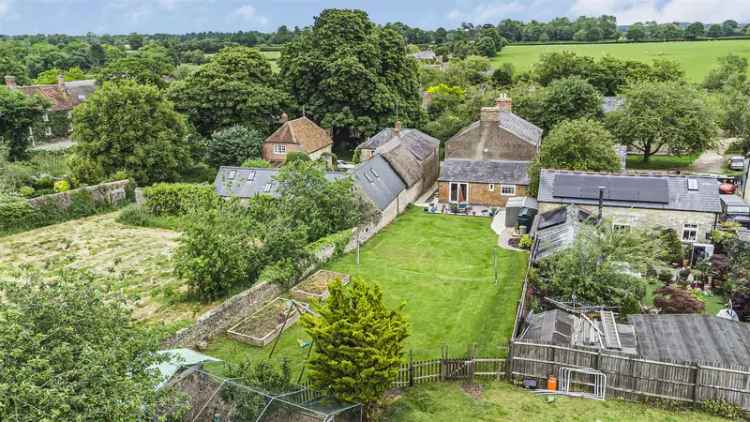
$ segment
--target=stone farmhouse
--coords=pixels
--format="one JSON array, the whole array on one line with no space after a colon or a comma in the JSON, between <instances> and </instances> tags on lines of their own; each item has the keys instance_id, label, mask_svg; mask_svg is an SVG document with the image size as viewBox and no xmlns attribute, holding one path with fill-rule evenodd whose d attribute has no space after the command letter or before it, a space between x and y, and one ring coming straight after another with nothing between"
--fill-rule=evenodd
<instances>
[{"instance_id":1,"label":"stone farmhouse","mask_svg":"<svg viewBox=\"0 0 750 422\"><path fill-rule=\"evenodd\" d=\"M329 133L305 116L290 121L285 112L281 118L282 125L264 141L262 148L262 158L277 166L282 164L286 159L287 154L291 152L301 152L306 154L314 161L332 152L333 141Z\"/></svg>"},{"instance_id":2,"label":"stone farmhouse","mask_svg":"<svg viewBox=\"0 0 750 422\"><path fill-rule=\"evenodd\" d=\"M57 84L49 85L39 85L17 86L15 76L4 76L7 89L16 90L28 96L40 96L50 101L52 105L39 121L35 122L29 129L29 136L33 144L46 142L56 139L69 137L71 129L71 113L74 108L81 103L96 90L96 80L64 81L64 75L59 75Z\"/></svg>"},{"instance_id":3,"label":"stone farmhouse","mask_svg":"<svg viewBox=\"0 0 750 422\"><path fill-rule=\"evenodd\" d=\"M542 129L512 113L512 99L503 94L497 101L495 107L482 107L480 120L471 124L446 142L445 149L446 158L442 164L439 179L439 202L444 204L477 205L492 207L504 207L508 199L515 196L525 196L528 188L529 181L527 172L530 161L536 157L541 144Z\"/></svg>"},{"instance_id":4,"label":"stone farmhouse","mask_svg":"<svg viewBox=\"0 0 750 422\"><path fill-rule=\"evenodd\" d=\"M714 177L653 174L625 174L578 172L555 170L541 170L538 200L540 214L565 206L573 204L593 215L598 216L600 205L603 218L610 220L616 228L645 227L661 227L674 229L684 243L698 243L705 242L713 229L717 226L722 211L718 180Z\"/></svg>"}]
</instances>

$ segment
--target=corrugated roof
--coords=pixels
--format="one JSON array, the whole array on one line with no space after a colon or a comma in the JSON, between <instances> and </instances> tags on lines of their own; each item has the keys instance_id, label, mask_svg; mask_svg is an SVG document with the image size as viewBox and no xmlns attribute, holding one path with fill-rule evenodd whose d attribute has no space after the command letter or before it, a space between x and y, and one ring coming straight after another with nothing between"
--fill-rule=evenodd
<instances>
[{"instance_id":1,"label":"corrugated roof","mask_svg":"<svg viewBox=\"0 0 750 422\"><path fill-rule=\"evenodd\" d=\"M443 181L465 182L476 183L499 183L521 185L529 185L528 167L531 162L525 161L485 160L449 159L441 163L440 175L438 180Z\"/></svg>"},{"instance_id":2,"label":"corrugated roof","mask_svg":"<svg viewBox=\"0 0 750 422\"><path fill-rule=\"evenodd\" d=\"M719 184L716 178L705 176L647 175L637 175L611 174L542 169L540 177L539 193L537 197L539 202L594 205L598 204L598 199L591 199L588 194L579 197L561 196L557 194L556 186L563 181L571 182L565 178L558 179L557 175L577 175L581 176L580 180L595 180L600 185L605 187L605 191L618 191L628 189L633 181L648 180L666 180L666 197L663 203L651 202L645 202L634 200L614 200L604 199L604 206L617 207L660 209L717 213L721 213L721 207L719 191ZM695 183L696 190L689 189L688 183ZM649 185L639 185L641 189L649 189ZM570 189L566 189L566 195L569 195Z\"/></svg>"},{"instance_id":3,"label":"corrugated roof","mask_svg":"<svg viewBox=\"0 0 750 422\"><path fill-rule=\"evenodd\" d=\"M390 203L394 201L399 194L406 189L406 186L400 177L387 161L381 155L377 155L372 158L358 165L351 173L356 182L364 192L380 210L385 209Z\"/></svg>"},{"instance_id":4,"label":"corrugated roof","mask_svg":"<svg viewBox=\"0 0 750 422\"><path fill-rule=\"evenodd\" d=\"M735 365L747 366L750 362L750 324L706 315L693 314L687 315L644 315L638 314L628 316L630 323L634 325L639 353L645 358L653 360L703 363L710 364Z\"/></svg>"},{"instance_id":5,"label":"corrugated roof","mask_svg":"<svg viewBox=\"0 0 750 422\"><path fill-rule=\"evenodd\" d=\"M279 184L275 179L280 169L234 167L222 166L217 174L214 184L216 192L219 196L226 197L249 198L259 194L277 195ZM324 176L330 181L341 178L348 177L346 173L333 172L329 172Z\"/></svg>"},{"instance_id":6,"label":"corrugated roof","mask_svg":"<svg viewBox=\"0 0 750 422\"><path fill-rule=\"evenodd\" d=\"M296 144L300 145L306 153L312 153L333 144L333 141L326 130L323 129L306 117L296 119L287 121L265 140L264 143Z\"/></svg>"}]
</instances>

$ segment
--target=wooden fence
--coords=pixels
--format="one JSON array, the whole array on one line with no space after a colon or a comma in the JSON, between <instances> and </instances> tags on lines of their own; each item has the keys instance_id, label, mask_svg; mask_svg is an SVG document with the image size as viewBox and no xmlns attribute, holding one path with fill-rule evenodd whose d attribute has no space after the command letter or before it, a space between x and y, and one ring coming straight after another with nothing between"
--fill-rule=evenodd
<instances>
[{"instance_id":1,"label":"wooden fence","mask_svg":"<svg viewBox=\"0 0 750 422\"><path fill-rule=\"evenodd\" d=\"M543 382L551 375L557 375L560 367L583 368L592 368L600 371L607 375L607 395L630 400L647 399L670 400L693 403L700 403L707 400L721 400L733 403L746 410L750 410L750 368L724 368L711 365L654 361L606 352L579 349L561 346L517 341L512 341L510 350L508 368L508 375L512 380L533 379ZM589 376L579 375L571 380L571 384L582 390L591 388L593 384Z\"/></svg>"},{"instance_id":2,"label":"wooden fence","mask_svg":"<svg viewBox=\"0 0 750 422\"><path fill-rule=\"evenodd\" d=\"M484 358L469 357L465 358L452 358L444 357L440 359L414 361L410 359L407 363L402 364L398 376L392 385L395 389L420 384L453 380L463 380L470 383L476 380L498 380L506 376L506 360L494 357Z\"/></svg>"}]
</instances>

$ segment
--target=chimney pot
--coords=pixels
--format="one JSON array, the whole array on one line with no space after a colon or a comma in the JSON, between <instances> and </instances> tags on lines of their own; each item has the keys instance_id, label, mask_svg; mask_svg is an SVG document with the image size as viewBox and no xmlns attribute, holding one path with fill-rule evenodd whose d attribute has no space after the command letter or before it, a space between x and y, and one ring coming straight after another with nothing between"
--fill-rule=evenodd
<instances>
[{"instance_id":1,"label":"chimney pot","mask_svg":"<svg viewBox=\"0 0 750 422\"><path fill-rule=\"evenodd\" d=\"M496 106L499 110L500 111L511 112L512 110L512 99L505 93L501 93L499 97L497 98L496 102Z\"/></svg>"},{"instance_id":2,"label":"chimney pot","mask_svg":"<svg viewBox=\"0 0 750 422\"><path fill-rule=\"evenodd\" d=\"M15 76L8 75L4 77L5 81L5 85L10 89L15 89L16 87L16 80Z\"/></svg>"},{"instance_id":3,"label":"chimney pot","mask_svg":"<svg viewBox=\"0 0 750 422\"><path fill-rule=\"evenodd\" d=\"M65 78L63 74L59 74L57 80L57 86L58 90L63 91L65 90Z\"/></svg>"},{"instance_id":4,"label":"chimney pot","mask_svg":"<svg viewBox=\"0 0 750 422\"><path fill-rule=\"evenodd\" d=\"M401 121L397 119L394 125L394 131L396 134L400 134L401 128Z\"/></svg>"},{"instance_id":5,"label":"chimney pot","mask_svg":"<svg viewBox=\"0 0 750 422\"><path fill-rule=\"evenodd\" d=\"M284 124L285 123L288 121L288 116L286 112L283 112L281 116L280 117L280 123Z\"/></svg>"}]
</instances>

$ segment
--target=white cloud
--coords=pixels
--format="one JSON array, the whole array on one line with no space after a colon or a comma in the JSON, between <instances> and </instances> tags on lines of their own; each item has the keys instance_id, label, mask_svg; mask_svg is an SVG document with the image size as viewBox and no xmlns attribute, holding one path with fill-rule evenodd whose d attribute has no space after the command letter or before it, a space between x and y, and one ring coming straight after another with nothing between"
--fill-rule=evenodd
<instances>
[{"instance_id":1,"label":"white cloud","mask_svg":"<svg viewBox=\"0 0 750 422\"><path fill-rule=\"evenodd\" d=\"M570 10L573 16L582 15L599 15L604 14L613 15L618 18L618 23L629 24L639 21L646 21L669 22L678 21L682 22L699 21L706 23L721 22L728 19L733 19L741 22L750 20L750 1L746 0L669 0L665 1L649 0L576 0Z\"/></svg>"},{"instance_id":2,"label":"white cloud","mask_svg":"<svg viewBox=\"0 0 750 422\"><path fill-rule=\"evenodd\" d=\"M265 26L269 23L269 19L266 17L258 14L256 9L253 5L247 4L235 9L233 14L237 16L246 21L251 22L261 27Z\"/></svg>"},{"instance_id":3,"label":"white cloud","mask_svg":"<svg viewBox=\"0 0 750 422\"><path fill-rule=\"evenodd\" d=\"M543 19L551 14L554 16L556 11L560 9L560 0L497 0L491 1L471 0L462 2L455 8L448 12L447 16L451 21L458 22L470 22L476 24L493 23L497 23L501 20L509 18L528 20L533 19Z\"/></svg>"},{"instance_id":4,"label":"white cloud","mask_svg":"<svg viewBox=\"0 0 750 422\"><path fill-rule=\"evenodd\" d=\"M9 15L10 11L10 8L11 0L0 0L0 18Z\"/></svg>"}]
</instances>

